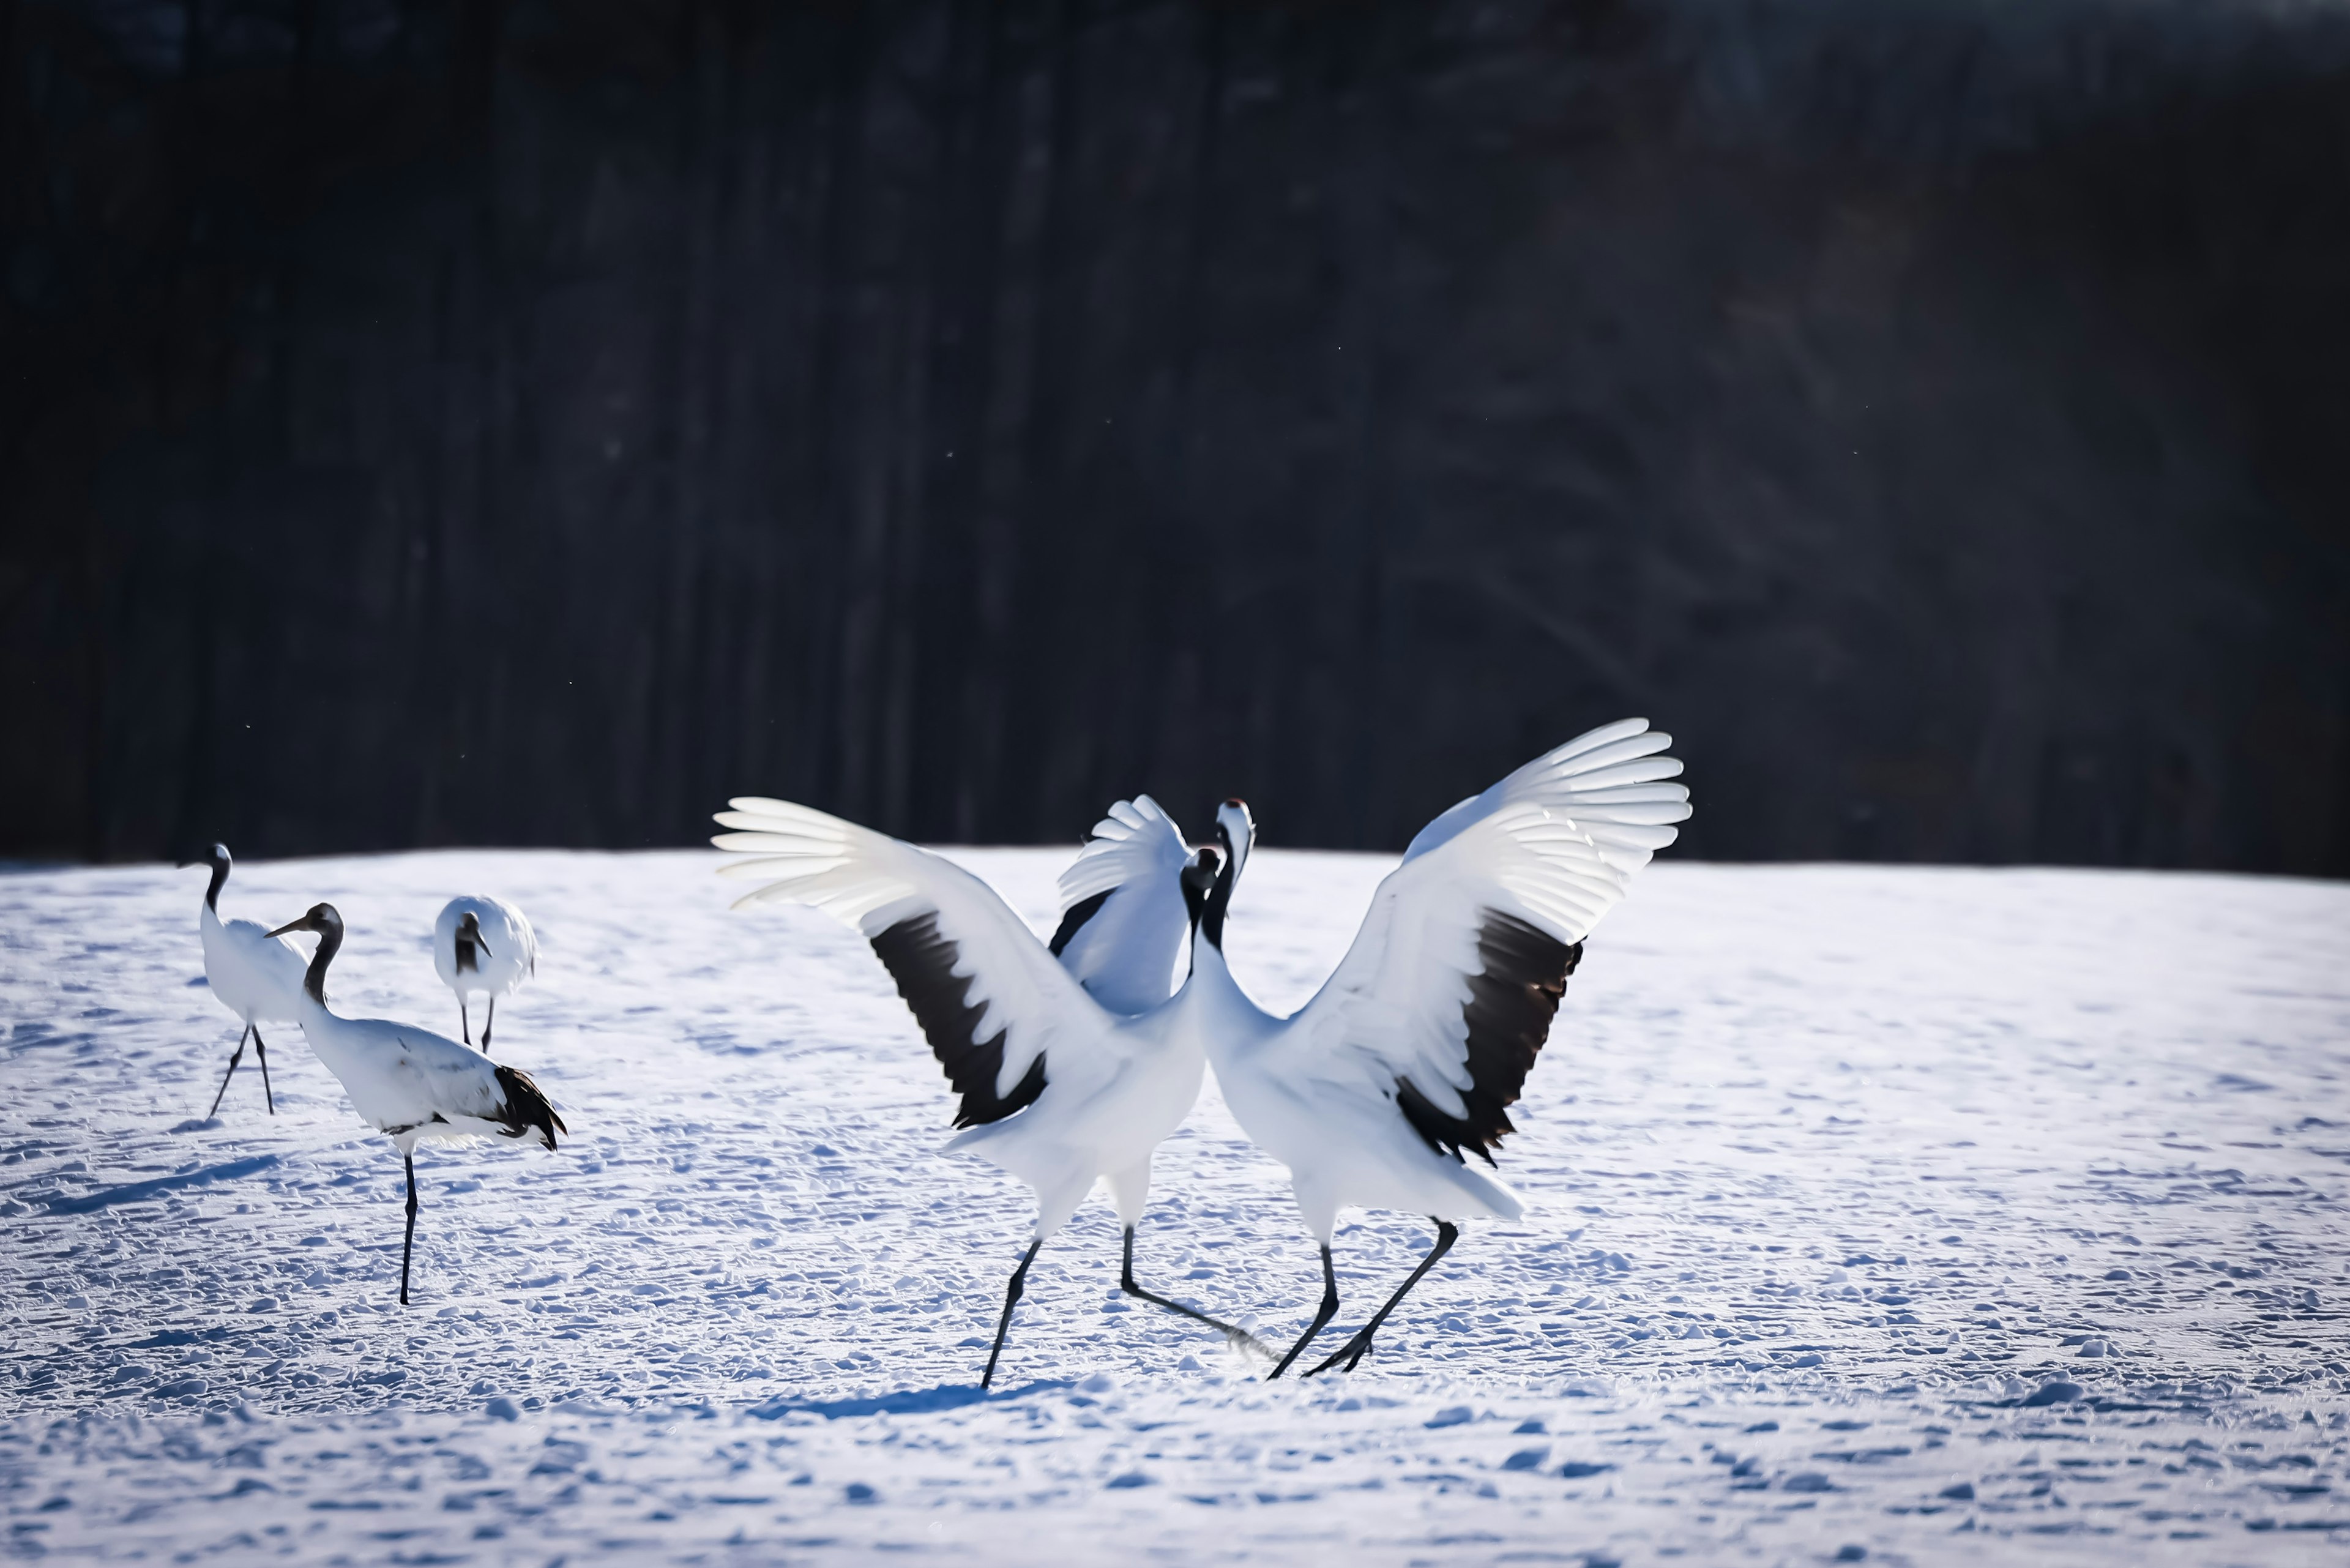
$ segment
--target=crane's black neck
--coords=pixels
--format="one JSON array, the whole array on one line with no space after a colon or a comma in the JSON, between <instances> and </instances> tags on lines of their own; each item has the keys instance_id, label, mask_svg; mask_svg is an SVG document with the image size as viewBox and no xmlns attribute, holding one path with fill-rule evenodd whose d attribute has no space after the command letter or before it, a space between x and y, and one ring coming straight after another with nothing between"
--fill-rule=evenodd
<instances>
[{"instance_id":1,"label":"crane's black neck","mask_svg":"<svg viewBox=\"0 0 2350 1568\"><path fill-rule=\"evenodd\" d=\"M320 924L317 929L319 942L306 973L304 987L311 998L324 1007L327 1001L324 989L328 971L338 950L344 934L339 922Z\"/></svg>"},{"instance_id":2,"label":"crane's black neck","mask_svg":"<svg viewBox=\"0 0 2350 1568\"><path fill-rule=\"evenodd\" d=\"M211 860L211 875L204 900L206 906L217 916L217 898L230 874L232 861L225 853L213 855Z\"/></svg>"},{"instance_id":3,"label":"crane's black neck","mask_svg":"<svg viewBox=\"0 0 2350 1568\"><path fill-rule=\"evenodd\" d=\"M1211 945L1221 952L1225 919L1233 888L1236 858L1228 852L1224 856L1220 868L1200 911L1199 929Z\"/></svg>"},{"instance_id":4,"label":"crane's black neck","mask_svg":"<svg viewBox=\"0 0 2350 1568\"><path fill-rule=\"evenodd\" d=\"M1191 937L1201 930L1215 894L1229 868L1229 862L1216 847L1204 846L1184 867L1179 877ZM1219 909L1214 933L1210 940L1221 943L1221 912ZM1187 940L1185 951L1190 953L1192 943Z\"/></svg>"}]
</instances>

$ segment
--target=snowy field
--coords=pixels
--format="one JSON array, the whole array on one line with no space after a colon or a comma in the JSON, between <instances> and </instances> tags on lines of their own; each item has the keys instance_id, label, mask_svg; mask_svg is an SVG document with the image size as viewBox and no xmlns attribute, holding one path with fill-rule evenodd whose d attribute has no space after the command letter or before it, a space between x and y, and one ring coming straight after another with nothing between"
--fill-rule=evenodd
<instances>
[{"instance_id":1,"label":"snowy field","mask_svg":"<svg viewBox=\"0 0 2350 1568\"><path fill-rule=\"evenodd\" d=\"M1004 1562L2350 1563L2350 887L2278 880L2048 872L1657 865L1591 941L1503 1158L1527 1219L1471 1227L1352 1376L1265 1386L1213 1335L1118 1294L1115 1220L1099 1196L1039 1258L993 1397L973 1386L1030 1209L1024 1189L976 1160L941 1156L950 1097L879 964L851 933L800 910L728 914L715 855L449 854L241 866L223 912L283 921L326 897L349 922L334 988L341 1008L454 1026L427 953L433 912L459 890L517 899L544 944L536 983L499 1010L498 1055L535 1072L571 1124L561 1151L427 1147L414 1306L397 1306L401 1168L289 1028L276 1036L274 1120L248 1056L216 1121L202 1120L236 1029L203 990L195 929L202 871L81 869L0 875L0 1497L11 1553L68 1562L826 1563L870 1557ZM1138 1254L1143 1282L1292 1336L1319 1294L1315 1260L1278 1171L1240 1138L1214 1089L1169 1146ZM1386 861L1263 850L1250 863L1227 942L1242 979L1270 1006L1295 1005L1335 961ZM1338 1340L1427 1247L1426 1221L1380 1212L1341 1228ZM1045 929L1062 852L977 851L961 855Z\"/></svg>"}]
</instances>

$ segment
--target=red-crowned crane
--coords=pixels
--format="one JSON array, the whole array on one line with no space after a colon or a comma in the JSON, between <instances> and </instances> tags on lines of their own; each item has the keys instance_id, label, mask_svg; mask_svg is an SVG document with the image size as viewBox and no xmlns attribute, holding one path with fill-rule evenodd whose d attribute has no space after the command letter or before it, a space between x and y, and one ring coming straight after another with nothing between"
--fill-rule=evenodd
<instances>
[{"instance_id":1,"label":"red-crowned crane","mask_svg":"<svg viewBox=\"0 0 2350 1568\"><path fill-rule=\"evenodd\" d=\"M487 1137L515 1139L535 1136L548 1151L556 1148L556 1133L569 1130L546 1096L525 1072L494 1063L479 1051L416 1025L379 1019L348 1018L330 1011L325 992L326 977L344 938L344 925L333 905L320 902L300 918L267 934L275 937L303 930L320 939L302 982L299 1021L308 1045L342 1085L359 1117L390 1137L402 1154L407 1178L407 1220L400 1279L400 1303L407 1304L418 1199L412 1152L420 1142Z\"/></svg>"},{"instance_id":2,"label":"red-crowned crane","mask_svg":"<svg viewBox=\"0 0 2350 1568\"><path fill-rule=\"evenodd\" d=\"M304 971L304 958L291 944L276 939L258 923L244 919L222 919L217 908L218 897L231 872L233 860L225 845L215 843L203 858L181 862L181 866L207 865L212 872L198 920L207 982L215 997L244 1024L206 1118L216 1115L229 1082L240 1062L247 1037L253 1041L265 1084L265 1096L269 1113L274 1116L274 1089L270 1083L261 1023L297 1023Z\"/></svg>"},{"instance_id":3,"label":"red-crowned crane","mask_svg":"<svg viewBox=\"0 0 2350 1568\"><path fill-rule=\"evenodd\" d=\"M497 997L511 994L534 975L537 946L532 925L517 907L486 896L466 895L450 899L436 918L433 946L434 967L443 983L455 992L461 1006L461 1037L471 1044L468 1001L474 994L486 995L489 1006L481 1047L485 1054L490 1047Z\"/></svg>"}]
</instances>

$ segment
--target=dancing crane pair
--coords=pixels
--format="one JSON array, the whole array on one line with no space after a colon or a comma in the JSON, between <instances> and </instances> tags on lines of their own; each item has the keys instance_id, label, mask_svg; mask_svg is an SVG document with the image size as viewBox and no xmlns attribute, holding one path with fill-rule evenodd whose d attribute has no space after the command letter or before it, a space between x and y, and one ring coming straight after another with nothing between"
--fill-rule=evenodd
<instances>
[{"instance_id":1,"label":"dancing crane pair","mask_svg":"<svg viewBox=\"0 0 2350 1568\"><path fill-rule=\"evenodd\" d=\"M1241 800L1219 808L1213 841L1194 848L1149 795L1115 804L1060 881L1065 917L1046 944L985 884L940 856L806 807L756 796L733 799L713 843L748 857L721 873L764 879L737 907L771 900L816 907L859 930L892 977L961 1100L948 1149L974 1153L1029 1185L1039 1209L1033 1238L1009 1282L981 1386L991 1386L1031 1264L1098 1181L1107 1183L1122 1223L1122 1289L1263 1350L1243 1329L1137 1284L1132 1256L1156 1148L1189 1115L1212 1062L1227 1104L1247 1135L1288 1168L1299 1211L1318 1242L1325 1290L1312 1322L1271 1370L1279 1378L1328 1324L1340 1304L1331 1245L1341 1207L1408 1209L1430 1216L1437 1235L1430 1251L1356 1334L1305 1375L1358 1365L1397 1305L1456 1241L1458 1219L1522 1213L1510 1189L1466 1163L1471 1153L1490 1166L1590 931L1690 812L1669 737L1631 718L1578 736L1433 819L1378 889L1352 947L1318 994L1285 1020L1257 1008L1233 979L1223 951L1227 914L1256 832ZM259 1023L290 1018L344 1085L361 1117L392 1137L408 1168L408 1223L400 1299L405 1305L417 1204L412 1150L421 1139L537 1134L550 1150L564 1123L528 1076L427 1030L329 1012L323 987L343 926L329 904L273 931L216 916L228 853L215 846L203 924L208 974L257 1044ZM444 930L435 947L453 987L467 936ZM307 967L277 939L298 929L320 938Z\"/></svg>"},{"instance_id":2,"label":"dancing crane pair","mask_svg":"<svg viewBox=\"0 0 2350 1568\"><path fill-rule=\"evenodd\" d=\"M1511 1189L1466 1162L1472 1154L1489 1167L1591 930L1690 811L1669 738L1629 718L1571 740L1431 820L1378 888L1351 948L1318 994L1287 1019L1264 1012L1236 984L1223 951L1228 911L1256 834L1243 802L1220 807L1212 842L1194 848L1148 795L1115 805L1061 880L1065 918L1047 945L985 884L941 857L802 805L753 796L732 801L715 845L748 857L721 872L764 881L736 906L775 900L822 909L860 931L893 978L961 1100L950 1149L974 1153L1029 1185L1038 1203L1034 1237L1010 1279L981 1386L991 1385L1031 1264L1097 1181L1107 1182L1122 1222L1122 1289L1254 1345L1236 1326L1138 1286L1132 1257L1156 1147L1190 1114L1209 1064L1242 1130L1288 1169L1299 1212L1318 1241L1325 1290L1312 1322L1271 1370L1279 1378L1328 1324L1340 1304L1331 1245L1341 1207L1402 1209L1430 1217L1433 1248L1358 1332L1305 1375L1359 1365L1388 1315L1457 1240L1457 1220L1522 1213Z\"/></svg>"}]
</instances>

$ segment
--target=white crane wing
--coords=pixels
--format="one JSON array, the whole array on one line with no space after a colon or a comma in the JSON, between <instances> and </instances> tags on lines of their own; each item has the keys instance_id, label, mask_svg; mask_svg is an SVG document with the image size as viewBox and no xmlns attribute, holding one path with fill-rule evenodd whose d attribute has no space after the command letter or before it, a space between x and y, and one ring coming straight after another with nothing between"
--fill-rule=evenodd
<instances>
[{"instance_id":1,"label":"white crane wing","mask_svg":"<svg viewBox=\"0 0 2350 1568\"><path fill-rule=\"evenodd\" d=\"M1190 928L1180 879L1191 853L1174 821L1149 794L1114 803L1089 836L1077 858L1058 878L1064 915L1049 949L1096 1000L1118 1013L1140 1014L1169 1000Z\"/></svg>"},{"instance_id":2,"label":"white crane wing","mask_svg":"<svg viewBox=\"0 0 2350 1568\"><path fill-rule=\"evenodd\" d=\"M1683 770L1679 760L1661 754L1672 742L1669 734L1649 731L1646 719L1630 718L1589 731L1519 768L1480 794L1460 802L1427 825L1406 849L1406 863L1436 849L1469 826L1510 805L1537 804L1574 821L1593 842L1607 863L1628 875L1645 866L1655 851L1675 841L1675 825L1690 816L1688 788L1671 781Z\"/></svg>"},{"instance_id":3,"label":"white crane wing","mask_svg":"<svg viewBox=\"0 0 2350 1568\"><path fill-rule=\"evenodd\" d=\"M1659 755L1670 737L1646 732L1645 721L1625 721L1561 747L1430 823L1378 888L1357 938L1336 971L1286 1030L1284 1071L1371 1089L1391 1099L1430 1146L1458 1157L1464 1148L1485 1158L1513 1127L1507 1114L1541 1048L1586 936L1627 891L1629 877L1678 835L1670 825L1690 815L1686 787L1660 782L1680 770L1677 761Z\"/></svg>"},{"instance_id":4,"label":"white crane wing","mask_svg":"<svg viewBox=\"0 0 2350 1568\"><path fill-rule=\"evenodd\" d=\"M389 1020L339 1017L314 1003L303 1023L306 1037L342 1085L359 1116L395 1136L447 1123L459 1135L525 1137L536 1132L546 1148L556 1147L556 1132L569 1130L551 1103L526 1072L494 1062L476 1049L420 1026Z\"/></svg>"},{"instance_id":5,"label":"white crane wing","mask_svg":"<svg viewBox=\"0 0 2350 1568\"><path fill-rule=\"evenodd\" d=\"M406 1077L414 1085L409 1092L421 1107L442 1117L497 1118L504 1104L494 1063L478 1050L421 1027L379 1020L369 1022L395 1039L400 1049L385 1057L386 1070L396 1078Z\"/></svg>"},{"instance_id":6,"label":"white crane wing","mask_svg":"<svg viewBox=\"0 0 2350 1568\"><path fill-rule=\"evenodd\" d=\"M864 934L888 969L962 1100L958 1127L1003 1120L1033 1103L1047 1083L1046 1053L1055 1044L1096 1040L1116 1022L1051 955L1021 919L984 882L937 855L805 806L761 797L740 797L715 819L733 831L713 836L718 847L753 857L722 867L724 877L764 878L764 884L735 902L735 907L780 900L824 909ZM1054 1064L1083 1070L1084 1055Z\"/></svg>"}]
</instances>

